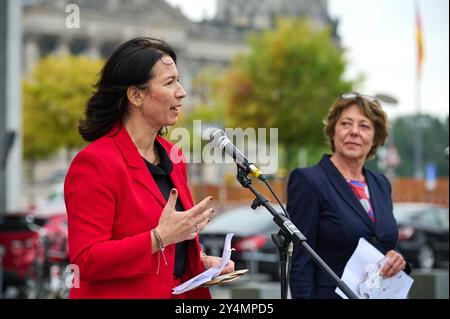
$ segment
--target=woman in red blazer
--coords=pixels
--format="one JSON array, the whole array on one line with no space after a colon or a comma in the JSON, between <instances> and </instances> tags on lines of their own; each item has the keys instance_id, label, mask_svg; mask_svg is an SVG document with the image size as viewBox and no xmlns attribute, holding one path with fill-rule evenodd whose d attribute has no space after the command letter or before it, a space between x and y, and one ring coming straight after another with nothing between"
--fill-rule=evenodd
<instances>
[{"instance_id":1,"label":"woman in red blazer","mask_svg":"<svg viewBox=\"0 0 450 319\"><path fill-rule=\"evenodd\" d=\"M176 124L185 92L179 81L175 53L164 41L148 38L136 38L120 46L107 61L96 86L97 90L88 101L85 120L80 121L79 132L86 141L92 142L75 157L70 167L65 183L65 198L68 216L69 252L71 263L77 265L79 270L79 287L75 286L71 289L70 298L173 298L172 288L209 268L220 264L220 258L206 255L201 252L197 233L205 226L214 210L211 207L212 197L208 197L195 206L187 184L186 164L180 150L161 137L164 127ZM176 297L181 298L211 298L209 289L197 288ZM231 261L223 272L231 272L235 267Z\"/></svg>"}]
</instances>

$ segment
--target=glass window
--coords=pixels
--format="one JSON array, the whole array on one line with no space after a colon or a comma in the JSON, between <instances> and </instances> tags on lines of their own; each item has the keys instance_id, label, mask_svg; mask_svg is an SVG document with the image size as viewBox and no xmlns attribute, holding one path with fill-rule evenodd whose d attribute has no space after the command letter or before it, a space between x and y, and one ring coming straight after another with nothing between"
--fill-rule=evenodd
<instances>
[{"instance_id":1,"label":"glass window","mask_svg":"<svg viewBox=\"0 0 450 319\"><path fill-rule=\"evenodd\" d=\"M440 228L448 232L449 230L449 210L444 208L440 208L436 210L436 212L435 216L438 222Z\"/></svg>"},{"instance_id":2,"label":"glass window","mask_svg":"<svg viewBox=\"0 0 450 319\"><path fill-rule=\"evenodd\" d=\"M118 46L117 44L111 42L107 42L102 45L100 49L101 56L104 58L108 58Z\"/></svg>"},{"instance_id":3,"label":"glass window","mask_svg":"<svg viewBox=\"0 0 450 319\"><path fill-rule=\"evenodd\" d=\"M80 55L86 52L88 45L87 40L83 39L76 39L70 43L70 50L71 54L76 55Z\"/></svg>"},{"instance_id":4,"label":"glass window","mask_svg":"<svg viewBox=\"0 0 450 319\"><path fill-rule=\"evenodd\" d=\"M55 36L44 36L39 39L39 45L40 57L44 57L55 52L56 51L57 43L57 37Z\"/></svg>"}]
</instances>

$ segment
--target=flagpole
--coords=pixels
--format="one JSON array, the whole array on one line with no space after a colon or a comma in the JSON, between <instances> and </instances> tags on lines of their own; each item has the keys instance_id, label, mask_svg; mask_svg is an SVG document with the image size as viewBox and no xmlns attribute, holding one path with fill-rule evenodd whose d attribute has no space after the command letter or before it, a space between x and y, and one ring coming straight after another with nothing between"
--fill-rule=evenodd
<instances>
[{"instance_id":1,"label":"flagpole","mask_svg":"<svg viewBox=\"0 0 450 319\"><path fill-rule=\"evenodd\" d=\"M421 87L422 67L424 55L423 45L422 30L422 23L420 15L419 8L417 1L415 3L416 26L417 46L417 68L415 86L416 117L415 118L415 130L414 139L415 143L414 152L414 172L416 180L422 179L424 174L423 169L423 137L421 115Z\"/></svg>"},{"instance_id":2,"label":"flagpole","mask_svg":"<svg viewBox=\"0 0 450 319\"><path fill-rule=\"evenodd\" d=\"M416 79L416 85L415 94L416 106L415 129L415 146L414 150L415 152L414 156L415 178L418 179L423 179L423 140L421 114L421 79L418 72Z\"/></svg>"}]
</instances>

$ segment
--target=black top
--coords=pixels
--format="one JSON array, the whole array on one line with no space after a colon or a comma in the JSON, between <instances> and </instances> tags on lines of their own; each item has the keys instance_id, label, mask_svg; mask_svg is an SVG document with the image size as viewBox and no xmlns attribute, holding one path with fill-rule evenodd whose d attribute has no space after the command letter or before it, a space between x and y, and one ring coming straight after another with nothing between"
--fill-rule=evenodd
<instances>
[{"instance_id":1,"label":"black top","mask_svg":"<svg viewBox=\"0 0 450 319\"><path fill-rule=\"evenodd\" d=\"M147 166L155 181L158 186L160 191L165 199L168 200L170 194L170 190L174 187L169 175L173 169L173 165L167 153L160 143L155 140L155 146L161 162L157 165L154 165L144 159ZM187 262L187 253L188 241L184 241L176 244L174 271L174 277L179 278L185 273ZM183 206L178 196L176 204L176 211L185 211Z\"/></svg>"}]
</instances>

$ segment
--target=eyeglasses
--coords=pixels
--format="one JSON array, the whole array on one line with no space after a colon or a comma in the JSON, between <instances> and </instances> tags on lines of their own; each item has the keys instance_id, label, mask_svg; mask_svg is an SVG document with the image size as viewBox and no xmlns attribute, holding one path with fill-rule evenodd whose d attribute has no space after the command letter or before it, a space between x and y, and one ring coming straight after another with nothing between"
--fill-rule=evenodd
<instances>
[{"instance_id":1,"label":"eyeglasses","mask_svg":"<svg viewBox=\"0 0 450 319\"><path fill-rule=\"evenodd\" d=\"M356 92L348 92L350 93L345 93L340 96L340 99L361 99L361 98L365 99L371 103L375 103L379 104L379 103L378 99L374 96L368 95L360 94Z\"/></svg>"}]
</instances>

